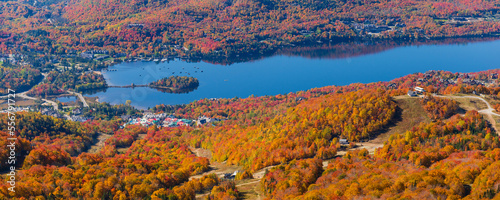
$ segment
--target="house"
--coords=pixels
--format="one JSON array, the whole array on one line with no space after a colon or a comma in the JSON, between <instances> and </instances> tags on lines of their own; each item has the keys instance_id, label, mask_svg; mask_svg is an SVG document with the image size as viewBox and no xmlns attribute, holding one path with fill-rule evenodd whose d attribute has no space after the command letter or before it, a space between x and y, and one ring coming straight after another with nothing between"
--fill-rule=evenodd
<instances>
[{"instance_id":1,"label":"house","mask_svg":"<svg viewBox=\"0 0 500 200\"><path fill-rule=\"evenodd\" d=\"M125 53L117 53L113 56L116 57L125 57L128 55Z\"/></svg>"},{"instance_id":2,"label":"house","mask_svg":"<svg viewBox=\"0 0 500 200\"><path fill-rule=\"evenodd\" d=\"M307 30L302 30L298 32L301 33L299 34L306 36L304 35L309 35L315 32Z\"/></svg>"},{"instance_id":3,"label":"house","mask_svg":"<svg viewBox=\"0 0 500 200\"><path fill-rule=\"evenodd\" d=\"M214 122L219 122L223 120L221 119L213 117L215 118L212 118L208 117L203 115L203 116L198 117L198 120L193 120L196 122L196 126L202 125L207 123ZM182 120L186 123L188 124L191 123L191 120L184 119L180 119Z\"/></svg>"},{"instance_id":4,"label":"house","mask_svg":"<svg viewBox=\"0 0 500 200\"><path fill-rule=\"evenodd\" d=\"M8 38L12 35L10 33L0 33L0 38Z\"/></svg>"},{"instance_id":5,"label":"house","mask_svg":"<svg viewBox=\"0 0 500 200\"><path fill-rule=\"evenodd\" d=\"M463 17L452 17L452 20L463 22L468 21L467 18Z\"/></svg>"},{"instance_id":6,"label":"house","mask_svg":"<svg viewBox=\"0 0 500 200\"><path fill-rule=\"evenodd\" d=\"M91 119L91 118L84 117L80 116L71 116L70 119L71 121L80 122L85 122Z\"/></svg>"},{"instance_id":7,"label":"house","mask_svg":"<svg viewBox=\"0 0 500 200\"><path fill-rule=\"evenodd\" d=\"M130 121L128 120L132 117L129 115L122 115L121 118L123 121Z\"/></svg>"},{"instance_id":8,"label":"house","mask_svg":"<svg viewBox=\"0 0 500 200\"><path fill-rule=\"evenodd\" d=\"M0 113L5 113L20 112L27 112L31 110L29 106L27 107L14 107L10 108L7 110L1 110Z\"/></svg>"},{"instance_id":9,"label":"house","mask_svg":"<svg viewBox=\"0 0 500 200\"><path fill-rule=\"evenodd\" d=\"M92 56L94 55L88 52L82 52L80 55L82 58L93 59L94 56Z\"/></svg>"},{"instance_id":10,"label":"house","mask_svg":"<svg viewBox=\"0 0 500 200\"><path fill-rule=\"evenodd\" d=\"M340 139L339 142L341 145L349 145L349 141L346 139Z\"/></svg>"},{"instance_id":11,"label":"house","mask_svg":"<svg viewBox=\"0 0 500 200\"><path fill-rule=\"evenodd\" d=\"M390 83L387 87L391 89L397 89L397 84L395 83Z\"/></svg>"},{"instance_id":12,"label":"house","mask_svg":"<svg viewBox=\"0 0 500 200\"><path fill-rule=\"evenodd\" d=\"M62 117L61 114L54 110L45 109L40 112L44 115L51 116L56 118L60 118Z\"/></svg>"},{"instance_id":13,"label":"house","mask_svg":"<svg viewBox=\"0 0 500 200\"><path fill-rule=\"evenodd\" d=\"M225 173L223 176L224 179L228 179L230 180L235 179L236 175L240 172L238 170L232 173L233 174L229 173Z\"/></svg>"},{"instance_id":14,"label":"house","mask_svg":"<svg viewBox=\"0 0 500 200\"><path fill-rule=\"evenodd\" d=\"M94 59L98 60L104 60L110 57L108 56L110 55L102 55L104 56L100 56Z\"/></svg>"},{"instance_id":15,"label":"house","mask_svg":"<svg viewBox=\"0 0 500 200\"><path fill-rule=\"evenodd\" d=\"M307 98L301 97L296 97L296 101L301 101L306 99Z\"/></svg>"},{"instance_id":16,"label":"house","mask_svg":"<svg viewBox=\"0 0 500 200\"><path fill-rule=\"evenodd\" d=\"M373 25L369 24L371 25L366 26L365 30L371 33L379 33L385 31L392 29L391 28L385 25L377 26Z\"/></svg>"},{"instance_id":17,"label":"house","mask_svg":"<svg viewBox=\"0 0 500 200\"><path fill-rule=\"evenodd\" d=\"M197 119L199 120L196 120L196 125L199 126L197 125L202 125L207 123L221 121L220 119L207 117L205 116L201 116Z\"/></svg>"},{"instance_id":18,"label":"house","mask_svg":"<svg viewBox=\"0 0 500 200\"><path fill-rule=\"evenodd\" d=\"M75 109L74 109L70 112L75 115L80 115L81 113L81 109L77 108Z\"/></svg>"},{"instance_id":19,"label":"house","mask_svg":"<svg viewBox=\"0 0 500 200\"><path fill-rule=\"evenodd\" d=\"M144 26L144 24L129 24L128 23L127 28L136 28L134 27L143 28Z\"/></svg>"},{"instance_id":20,"label":"house","mask_svg":"<svg viewBox=\"0 0 500 200\"><path fill-rule=\"evenodd\" d=\"M415 91L417 91L419 93L424 93L425 91L423 88L419 87L415 87Z\"/></svg>"},{"instance_id":21,"label":"house","mask_svg":"<svg viewBox=\"0 0 500 200\"><path fill-rule=\"evenodd\" d=\"M399 28L407 27L406 26L406 24L404 23L399 23L398 21L398 24L397 22L395 26Z\"/></svg>"},{"instance_id":22,"label":"house","mask_svg":"<svg viewBox=\"0 0 500 200\"><path fill-rule=\"evenodd\" d=\"M418 96L417 93L417 92L410 90L409 90L407 94L409 95L407 96L414 97Z\"/></svg>"}]
</instances>

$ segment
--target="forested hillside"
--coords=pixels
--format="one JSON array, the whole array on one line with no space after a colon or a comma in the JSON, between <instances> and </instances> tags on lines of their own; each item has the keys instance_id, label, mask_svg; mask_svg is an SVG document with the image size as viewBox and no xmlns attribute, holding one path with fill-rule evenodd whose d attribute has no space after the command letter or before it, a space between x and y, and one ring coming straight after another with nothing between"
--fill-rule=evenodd
<instances>
[{"instance_id":1,"label":"forested hillside","mask_svg":"<svg viewBox=\"0 0 500 200\"><path fill-rule=\"evenodd\" d=\"M0 1L0 25L3 31L0 35L0 53L7 53L40 51L49 54L67 54L75 51L96 50L107 50L112 56L119 52L129 56L148 55L160 56L177 55L212 57L226 57L246 53L260 54L276 50L280 46L302 45L307 43L349 41L358 38L433 38L496 35L500 27L497 1L477 1L465 0L446 2L429 0L423 1L402 0L398 1L341 1L337 0L315 1L239 0L235 1L221 0L196 0L152 1L118 0L109 1L93 0L74 0L70 1L46 1L42 2L22 1Z\"/></svg>"},{"instance_id":2,"label":"forested hillside","mask_svg":"<svg viewBox=\"0 0 500 200\"><path fill-rule=\"evenodd\" d=\"M177 116L191 119L201 115L223 119L206 125L170 127L127 125L113 112L125 107L96 107L96 113L105 117L82 123L63 120L31 112L17 114L18 154L16 193L8 192L8 183L0 182L0 198L20 199L33 197L43 199L193 199L202 197L208 199L236 199L245 197L245 187L254 184L258 195L271 199L329 199L384 198L392 197L426 199L438 198L465 199L485 199L498 197L500 179L498 175L500 141L495 124L483 110L479 112L471 107L467 113L462 111L465 102L447 98L468 98L463 95L455 96L450 94L481 92L487 101L499 102L500 87L494 76L499 69L475 73L452 73L440 71L413 74L387 82L324 87L285 95L196 101L188 105L169 108L160 105L154 109L157 113L174 111ZM397 99L411 100L432 120L412 127L398 127L402 130L383 137L379 136L397 124L402 111ZM241 169L234 180L229 180L222 174L210 174L218 170L214 165ZM422 98L407 96L405 92L417 85L424 87L427 91L442 94L438 96L428 93ZM7 138L7 114L0 116L0 137ZM108 135L94 154L86 151L97 144L96 137ZM368 150L364 148L374 140L384 140L377 148ZM198 153L199 148L211 153L209 157ZM4 170L7 157L3 156L0 168ZM441 80L450 80L442 84L437 84ZM475 83L489 82L487 86ZM339 139L348 139L347 144ZM245 177L251 181L239 180Z\"/></svg>"}]
</instances>

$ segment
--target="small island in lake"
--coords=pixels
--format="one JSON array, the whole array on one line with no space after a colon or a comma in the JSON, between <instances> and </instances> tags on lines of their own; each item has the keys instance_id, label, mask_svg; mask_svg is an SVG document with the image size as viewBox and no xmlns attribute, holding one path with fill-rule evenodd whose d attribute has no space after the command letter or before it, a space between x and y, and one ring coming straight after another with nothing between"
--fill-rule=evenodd
<instances>
[{"instance_id":1,"label":"small island in lake","mask_svg":"<svg viewBox=\"0 0 500 200\"><path fill-rule=\"evenodd\" d=\"M157 89L164 92L180 93L193 91L195 89L199 86L199 82L197 78L184 76L169 76L171 77L166 77L161 79L157 81L155 81L149 84L149 87Z\"/></svg>"},{"instance_id":2,"label":"small island in lake","mask_svg":"<svg viewBox=\"0 0 500 200\"><path fill-rule=\"evenodd\" d=\"M162 92L173 93L186 93L190 92L194 90L199 86L199 82L197 78L184 76L169 76L171 77L166 77L161 79L157 81L155 81L145 85L136 85L132 83L131 85L119 86L109 86L107 87L118 88L127 88L144 87L148 87L156 89Z\"/></svg>"}]
</instances>

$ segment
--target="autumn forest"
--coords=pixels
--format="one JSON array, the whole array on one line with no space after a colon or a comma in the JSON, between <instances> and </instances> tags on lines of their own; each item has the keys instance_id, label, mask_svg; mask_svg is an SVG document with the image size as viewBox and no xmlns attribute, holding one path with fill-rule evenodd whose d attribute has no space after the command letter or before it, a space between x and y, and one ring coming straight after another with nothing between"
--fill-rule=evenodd
<instances>
[{"instance_id":1,"label":"autumn forest","mask_svg":"<svg viewBox=\"0 0 500 200\"><path fill-rule=\"evenodd\" d=\"M123 119L118 116L84 122L74 122L30 112L18 114L16 118L19 156L16 193L8 192L8 183L0 182L0 199L193 199L241 199L249 195L247 185L263 199L354 199L358 198L483 199L498 197L500 176L496 175L500 165L500 139L497 132L497 126L481 108L473 109L465 106L467 98L476 91L495 106L499 104L500 88L494 76L499 69L468 74L434 71L409 75L389 82L324 87L285 95L212 100L204 99L174 109L173 114L182 118L194 118L201 115L225 120L206 125L166 127L132 125L122 126ZM240 170L234 179L219 176L213 165L235 167ZM409 110L420 110L421 122L412 127L404 127L398 124L411 120L405 113ZM427 92L420 97L410 97L405 93L417 85L422 86ZM0 120L1 137L8 138L7 114L2 114ZM96 138L107 135L100 149L92 151ZM489 86L471 84L464 80L493 81ZM455 84L445 86L437 84L441 79L456 80ZM160 104L154 109L156 113L173 113ZM0 148L2 161L7 159L5 150ZM201 150L212 152L208 156L200 154ZM7 165L2 162L0 166L4 171ZM402 127L404 131L390 131ZM8 145L4 138L1 145ZM377 143L381 137L387 140ZM413 102L409 107L404 103Z\"/></svg>"},{"instance_id":2,"label":"autumn forest","mask_svg":"<svg viewBox=\"0 0 500 200\"><path fill-rule=\"evenodd\" d=\"M229 98L201 97L184 104L155 104L147 109L137 107L129 100L119 104L93 94L106 90L121 91L146 86L168 94L168 98L185 97L188 92L204 95L200 88L219 90L223 84L239 89L229 78L208 83L214 72L205 66L184 67L197 62L221 64L220 69L229 69L233 63L251 61L276 55L336 59L350 63L352 57L380 52L407 45L455 44L470 41L495 41L500 33L500 0L363 0L44 0L0 0L0 174L0 199L41 200L71 199L134 200L182 200L203 199L210 200L267 199L271 200L386 199L500 199L500 87L498 63L483 71L462 73L439 70L406 73L380 81L332 85L279 94ZM107 73L121 70L111 65L141 63L142 71L133 75L149 82L143 83L113 84ZM147 67L169 61L175 61L169 74L188 74L161 76ZM258 73L283 73L287 68L281 71L263 70ZM332 79L343 74L325 74ZM111 95L130 98L119 92ZM258 81L265 78L248 76Z\"/></svg>"}]
</instances>

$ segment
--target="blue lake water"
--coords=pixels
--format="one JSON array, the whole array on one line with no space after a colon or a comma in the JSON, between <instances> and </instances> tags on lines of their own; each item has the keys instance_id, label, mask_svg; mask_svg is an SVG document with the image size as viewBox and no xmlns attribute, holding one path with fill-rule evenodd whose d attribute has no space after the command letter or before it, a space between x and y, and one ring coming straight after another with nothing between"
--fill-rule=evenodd
<instances>
[{"instance_id":1,"label":"blue lake water","mask_svg":"<svg viewBox=\"0 0 500 200\"><path fill-rule=\"evenodd\" d=\"M76 102L77 100L78 99L74 96L62 96L64 97L59 97L55 100L57 100L64 103L71 102Z\"/></svg>"},{"instance_id":2,"label":"blue lake water","mask_svg":"<svg viewBox=\"0 0 500 200\"><path fill-rule=\"evenodd\" d=\"M395 47L384 51L344 58L309 58L298 56L277 55L253 61L228 65L221 65L204 62L191 63L179 60L161 63L149 62L140 62L124 63L109 67L112 71L102 72L109 85L146 84L159 79L173 75L186 76L191 76L199 79L200 85L196 90L185 94L164 93L150 88L112 88L85 96L99 97L99 100L117 104L123 103L127 100L131 100L133 105L139 108L146 108L161 104L182 104L205 98L218 98L247 97L253 94L257 96L283 94L319 87L331 85L347 85L353 83L365 83L381 81L387 81L416 72L424 72L430 70L443 70L455 72L472 72L500 68L500 40L479 42L462 44L426 45Z\"/></svg>"}]
</instances>

